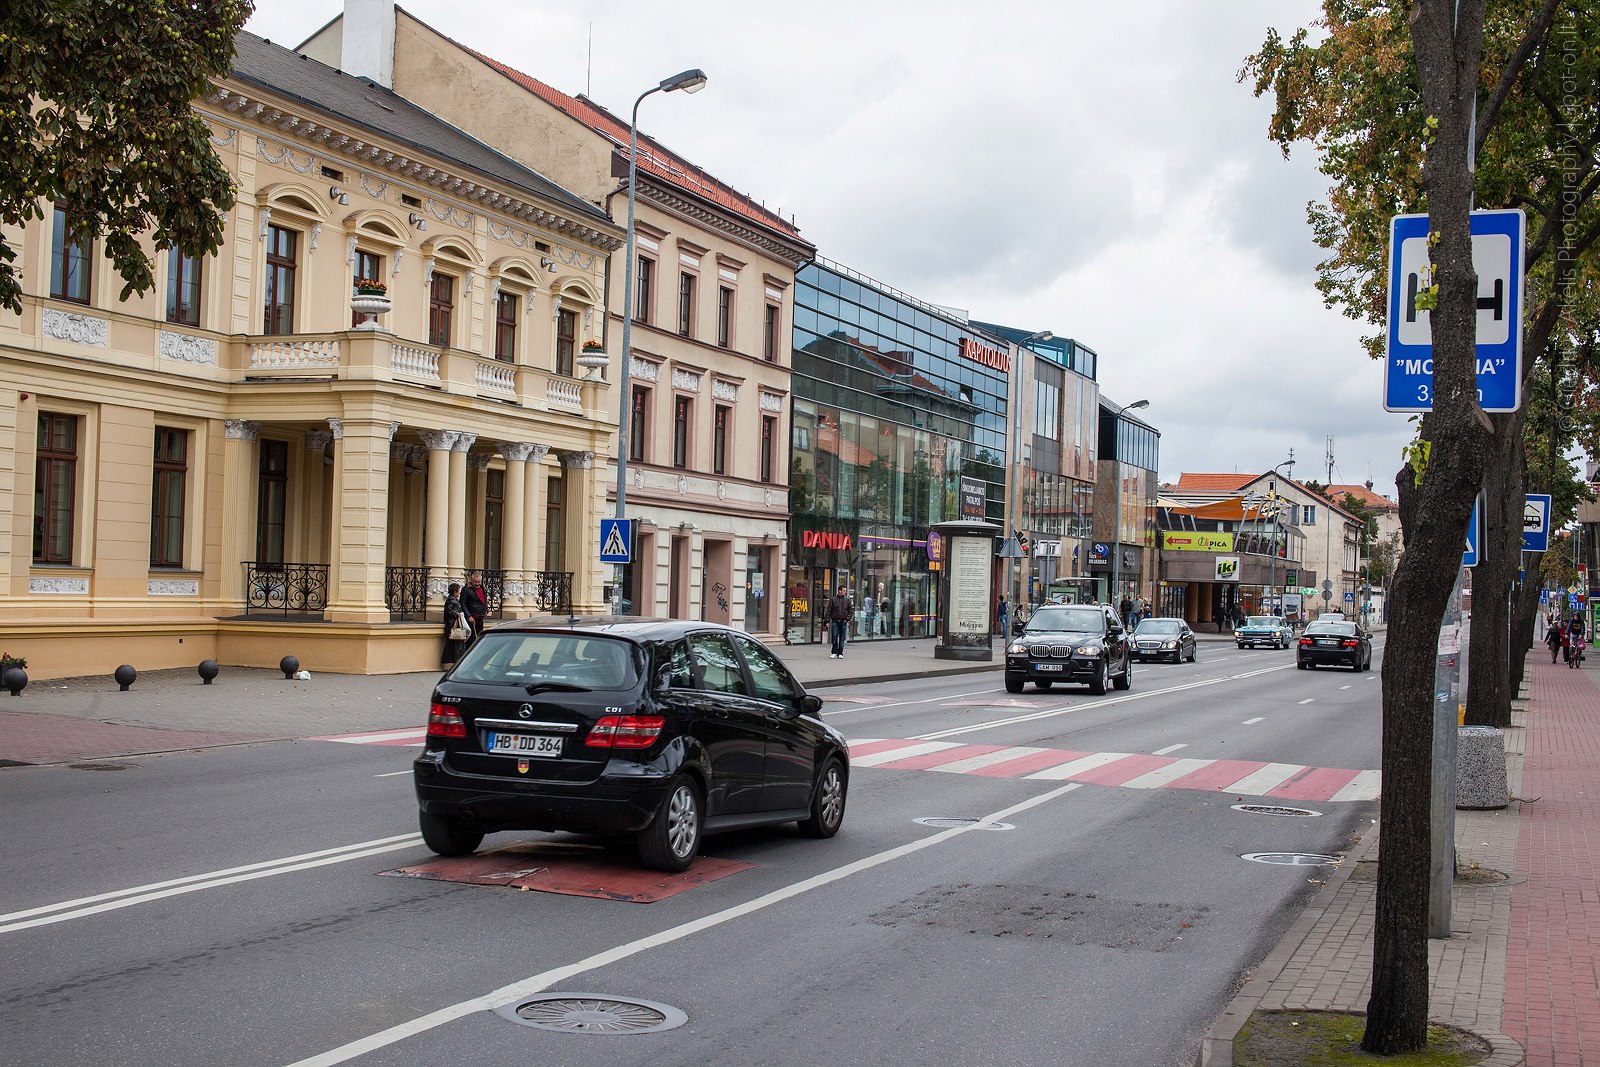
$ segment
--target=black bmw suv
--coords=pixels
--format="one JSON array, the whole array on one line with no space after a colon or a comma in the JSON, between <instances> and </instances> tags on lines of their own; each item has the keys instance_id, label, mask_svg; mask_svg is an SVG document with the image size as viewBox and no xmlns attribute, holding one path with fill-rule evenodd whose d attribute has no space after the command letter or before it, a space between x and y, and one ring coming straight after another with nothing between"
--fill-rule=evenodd
<instances>
[{"instance_id":1,"label":"black bmw suv","mask_svg":"<svg viewBox=\"0 0 1600 1067\"><path fill-rule=\"evenodd\" d=\"M845 739L820 719L821 699L808 694L766 646L738 630L699 621L633 620L553 627L528 623L503 624L486 632L438 683L431 699L425 747L412 768L425 844L443 856L474 852L487 832L503 830L568 831L635 836L642 862L659 870L682 871L693 861L704 833L795 821L807 836L831 837L843 822L849 763Z\"/></svg>"},{"instance_id":2,"label":"black bmw suv","mask_svg":"<svg viewBox=\"0 0 1600 1067\"><path fill-rule=\"evenodd\" d=\"M1056 682L1086 682L1092 694L1102 695L1113 686L1120 691L1131 688L1131 655L1127 634L1110 607L1098 605L1054 605L1041 607L1030 617L1023 632L1011 640L1006 649L1005 686L1009 693L1021 693L1028 680L1047 690Z\"/></svg>"}]
</instances>

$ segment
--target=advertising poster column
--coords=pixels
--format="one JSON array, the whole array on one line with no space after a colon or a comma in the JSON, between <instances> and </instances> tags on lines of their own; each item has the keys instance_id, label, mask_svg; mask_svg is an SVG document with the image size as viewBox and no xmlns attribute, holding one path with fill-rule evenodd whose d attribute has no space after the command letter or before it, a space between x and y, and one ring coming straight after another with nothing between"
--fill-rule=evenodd
<instances>
[{"instance_id":1,"label":"advertising poster column","mask_svg":"<svg viewBox=\"0 0 1600 1067\"><path fill-rule=\"evenodd\" d=\"M996 538L1001 528L989 523L952 522L938 524L933 529L944 546L945 566L944 595L941 599L942 623L939 629L941 636L934 649L935 658L987 661L992 659L991 620L995 610L995 594L992 580Z\"/></svg>"}]
</instances>

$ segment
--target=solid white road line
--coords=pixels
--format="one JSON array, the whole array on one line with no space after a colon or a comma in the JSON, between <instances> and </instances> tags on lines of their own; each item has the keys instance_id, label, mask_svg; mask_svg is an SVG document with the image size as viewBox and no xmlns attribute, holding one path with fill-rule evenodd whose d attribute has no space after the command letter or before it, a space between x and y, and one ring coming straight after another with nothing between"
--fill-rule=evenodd
<instances>
[{"instance_id":1,"label":"solid white road line","mask_svg":"<svg viewBox=\"0 0 1600 1067\"><path fill-rule=\"evenodd\" d=\"M872 767L902 759L931 753L960 746L953 742L925 742L904 747L851 758L852 767Z\"/></svg>"},{"instance_id":2,"label":"solid white road line","mask_svg":"<svg viewBox=\"0 0 1600 1067\"><path fill-rule=\"evenodd\" d=\"M1282 784L1294 775L1305 769L1303 765L1292 765L1276 763L1269 763L1264 767L1234 782L1225 792L1239 793L1258 796L1264 795Z\"/></svg>"},{"instance_id":3,"label":"solid white road line","mask_svg":"<svg viewBox=\"0 0 1600 1067\"><path fill-rule=\"evenodd\" d=\"M378 778L402 775L408 775L413 773L409 767L408 769L400 771L377 774L372 776Z\"/></svg>"},{"instance_id":4,"label":"solid white road line","mask_svg":"<svg viewBox=\"0 0 1600 1067\"><path fill-rule=\"evenodd\" d=\"M1307 698L1298 702L1301 706L1313 702L1315 698Z\"/></svg>"},{"instance_id":5,"label":"solid white road line","mask_svg":"<svg viewBox=\"0 0 1600 1067\"><path fill-rule=\"evenodd\" d=\"M256 879L318 867L415 846L421 841L420 834L412 833L196 875L114 891L0 915L0 933L37 927L127 907L154 900Z\"/></svg>"},{"instance_id":6,"label":"solid white road line","mask_svg":"<svg viewBox=\"0 0 1600 1067\"><path fill-rule=\"evenodd\" d=\"M1347 684L1339 687L1340 690L1347 690L1351 688L1351 685Z\"/></svg>"},{"instance_id":7,"label":"solid white road line","mask_svg":"<svg viewBox=\"0 0 1600 1067\"><path fill-rule=\"evenodd\" d=\"M1186 743L1178 743L1156 751L1152 754L1159 756L1166 755L1179 750L1185 747L1188 747Z\"/></svg>"},{"instance_id":8,"label":"solid white road line","mask_svg":"<svg viewBox=\"0 0 1600 1067\"><path fill-rule=\"evenodd\" d=\"M879 711L899 707L911 706L946 701L956 698L994 694L996 691L992 686L985 689L953 694L948 694L917 700L912 700L850 708L845 708L823 712L824 716L829 716L866 711Z\"/></svg>"},{"instance_id":9,"label":"solid white road line","mask_svg":"<svg viewBox=\"0 0 1600 1067\"><path fill-rule=\"evenodd\" d=\"M1226 677L1216 677L1186 684L1159 689L1136 692L1130 695L1078 704L1045 709L1035 713L979 723L917 736L917 740L929 740L955 736L1053 717L1064 714L1116 705L1157 696L1190 690L1227 681Z\"/></svg>"},{"instance_id":10,"label":"solid white road line","mask_svg":"<svg viewBox=\"0 0 1600 1067\"><path fill-rule=\"evenodd\" d=\"M1043 747L1015 746L1001 749L997 751L965 758L931 768L931 770L952 773L966 773L999 763L1044 751Z\"/></svg>"},{"instance_id":11,"label":"solid white road line","mask_svg":"<svg viewBox=\"0 0 1600 1067\"><path fill-rule=\"evenodd\" d=\"M1122 788L1147 789L1156 789L1200 769L1210 766L1217 761L1210 759L1186 758L1177 760L1167 766L1154 770L1123 783Z\"/></svg>"},{"instance_id":12,"label":"solid white road line","mask_svg":"<svg viewBox=\"0 0 1600 1067\"><path fill-rule=\"evenodd\" d=\"M1381 772L1376 770L1363 770L1329 799L1334 802L1378 799L1381 792Z\"/></svg>"},{"instance_id":13,"label":"solid white road line","mask_svg":"<svg viewBox=\"0 0 1600 1067\"><path fill-rule=\"evenodd\" d=\"M960 835L1009 818L1050 801L1081 786L1071 783L985 816L976 823L959 826L863 858L781 888L735 906L595 954L574 963L549 970L484 994L440 1009L331 1050L297 1061L288 1067L332 1067L481 1011L492 1010L592 971L754 913L829 884L945 842Z\"/></svg>"},{"instance_id":14,"label":"solid white road line","mask_svg":"<svg viewBox=\"0 0 1600 1067\"><path fill-rule=\"evenodd\" d=\"M1249 720L1245 720L1242 724L1245 725L1252 725L1264 721L1264 717L1256 717Z\"/></svg>"}]
</instances>

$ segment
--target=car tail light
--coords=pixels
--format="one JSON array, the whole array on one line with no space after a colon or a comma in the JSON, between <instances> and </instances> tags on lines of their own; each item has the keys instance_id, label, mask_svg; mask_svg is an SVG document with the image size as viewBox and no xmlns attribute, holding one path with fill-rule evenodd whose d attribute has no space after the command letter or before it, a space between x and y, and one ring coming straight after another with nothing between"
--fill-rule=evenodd
<instances>
[{"instance_id":1,"label":"car tail light","mask_svg":"<svg viewBox=\"0 0 1600 1067\"><path fill-rule=\"evenodd\" d=\"M1314 643L1312 638L1308 637L1301 637L1298 643L1303 646L1310 646Z\"/></svg>"},{"instance_id":2,"label":"car tail light","mask_svg":"<svg viewBox=\"0 0 1600 1067\"><path fill-rule=\"evenodd\" d=\"M590 731L585 744L590 747L632 749L646 749L658 739L665 724L665 718L661 716L607 715L598 719Z\"/></svg>"},{"instance_id":3,"label":"car tail light","mask_svg":"<svg viewBox=\"0 0 1600 1067\"><path fill-rule=\"evenodd\" d=\"M464 738L468 736L466 726L458 710L452 707L435 703L430 706L428 722L426 733L427 737L446 738Z\"/></svg>"},{"instance_id":4,"label":"car tail light","mask_svg":"<svg viewBox=\"0 0 1600 1067\"><path fill-rule=\"evenodd\" d=\"M1357 639L1345 639L1342 643L1345 648L1353 648L1358 647L1359 643Z\"/></svg>"}]
</instances>

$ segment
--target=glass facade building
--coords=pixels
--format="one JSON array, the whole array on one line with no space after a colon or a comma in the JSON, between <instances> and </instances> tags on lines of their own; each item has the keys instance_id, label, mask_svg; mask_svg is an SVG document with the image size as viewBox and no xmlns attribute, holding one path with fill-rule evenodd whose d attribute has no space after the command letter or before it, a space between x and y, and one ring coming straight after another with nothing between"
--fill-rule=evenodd
<instances>
[{"instance_id":1,"label":"glass facade building","mask_svg":"<svg viewBox=\"0 0 1600 1067\"><path fill-rule=\"evenodd\" d=\"M964 516L1004 524L1008 345L954 313L916 299L824 259L804 266L796 275L793 345L793 397L787 635L792 644L826 640L826 605L836 590L846 589L855 607L852 639L930 635L937 617L938 546L929 560L928 527L960 516L960 484L976 479L985 486L984 514Z\"/></svg>"}]
</instances>

